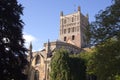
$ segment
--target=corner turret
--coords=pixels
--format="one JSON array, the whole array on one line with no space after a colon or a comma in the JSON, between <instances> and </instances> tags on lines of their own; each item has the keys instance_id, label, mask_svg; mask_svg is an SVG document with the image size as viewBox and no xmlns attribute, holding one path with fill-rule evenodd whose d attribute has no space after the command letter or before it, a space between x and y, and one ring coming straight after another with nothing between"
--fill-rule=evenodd
<instances>
[{"instance_id":1,"label":"corner turret","mask_svg":"<svg viewBox=\"0 0 120 80\"><path fill-rule=\"evenodd\" d=\"M78 11L81 11L81 9L79 5L78 7Z\"/></svg>"},{"instance_id":2,"label":"corner turret","mask_svg":"<svg viewBox=\"0 0 120 80\"><path fill-rule=\"evenodd\" d=\"M63 16L63 11L61 11L60 14L60 16Z\"/></svg>"}]
</instances>

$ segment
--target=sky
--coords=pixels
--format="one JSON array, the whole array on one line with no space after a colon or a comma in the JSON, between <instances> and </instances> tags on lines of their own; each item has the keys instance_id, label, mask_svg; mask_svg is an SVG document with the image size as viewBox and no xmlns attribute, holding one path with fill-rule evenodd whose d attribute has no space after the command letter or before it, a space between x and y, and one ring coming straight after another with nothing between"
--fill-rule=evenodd
<instances>
[{"instance_id":1,"label":"sky","mask_svg":"<svg viewBox=\"0 0 120 80\"><path fill-rule=\"evenodd\" d=\"M95 20L95 16L100 10L104 10L107 6L110 6L112 2L111 1L113 0L18 0L19 4L20 2L24 8L23 13L24 15L21 16L21 18L25 24L24 27L23 31L24 35L23 37L24 37L26 41L25 46L28 48L31 41L33 45L33 51L37 51L42 49L44 48L43 43L49 42L48 41L49 38L49 41L56 41L59 37L59 27L60 21L60 13L62 10L64 15L65 15L73 13L77 11L77 7L79 6L81 7L81 11L83 15L89 14L89 22L91 22Z\"/></svg>"}]
</instances>

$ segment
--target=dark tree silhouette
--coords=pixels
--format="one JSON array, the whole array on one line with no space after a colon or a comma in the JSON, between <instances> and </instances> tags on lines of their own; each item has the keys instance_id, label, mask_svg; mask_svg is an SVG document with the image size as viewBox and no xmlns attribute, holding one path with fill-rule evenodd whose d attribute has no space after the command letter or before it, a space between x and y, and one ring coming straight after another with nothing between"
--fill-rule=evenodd
<instances>
[{"instance_id":1,"label":"dark tree silhouette","mask_svg":"<svg viewBox=\"0 0 120 80\"><path fill-rule=\"evenodd\" d=\"M0 79L3 80L25 80L26 75L25 77L24 72L25 71L23 71L27 62L25 53L26 49L24 46L24 41L22 31L23 27L23 23L24 24L20 18L20 17L23 13L22 12L23 8L21 4L18 4L17 0L0 0Z\"/></svg>"},{"instance_id":2,"label":"dark tree silhouette","mask_svg":"<svg viewBox=\"0 0 120 80\"><path fill-rule=\"evenodd\" d=\"M70 77L69 75L70 79L71 80L86 80L86 71L85 73L86 68L85 63L79 56L79 55L74 56L76 55L71 55L71 57L69 57L69 61L70 73Z\"/></svg>"},{"instance_id":3,"label":"dark tree silhouette","mask_svg":"<svg viewBox=\"0 0 120 80\"><path fill-rule=\"evenodd\" d=\"M96 19L95 21L91 23L91 32L90 32L92 35L91 34L92 40L93 41L97 42L95 43L100 43L105 41L110 38L114 37L118 37L119 39L120 33L120 0L112 0L112 4L105 9L106 10L102 10L96 15Z\"/></svg>"}]
</instances>

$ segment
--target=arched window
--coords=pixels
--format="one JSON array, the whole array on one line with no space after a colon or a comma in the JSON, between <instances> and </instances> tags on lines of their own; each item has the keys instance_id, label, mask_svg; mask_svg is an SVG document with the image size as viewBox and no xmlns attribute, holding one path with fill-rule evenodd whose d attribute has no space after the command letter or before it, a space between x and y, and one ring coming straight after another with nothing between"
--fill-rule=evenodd
<instances>
[{"instance_id":1,"label":"arched window","mask_svg":"<svg viewBox=\"0 0 120 80\"><path fill-rule=\"evenodd\" d=\"M40 71L36 70L34 76L34 80L39 80L39 72Z\"/></svg>"},{"instance_id":2,"label":"arched window","mask_svg":"<svg viewBox=\"0 0 120 80\"><path fill-rule=\"evenodd\" d=\"M35 61L35 65L40 63L40 56L38 54Z\"/></svg>"},{"instance_id":3,"label":"arched window","mask_svg":"<svg viewBox=\"0 0 120 80\"><path fill-rule=\"evenodd\" d=\"M64 34L66 34L66 29L64 29Z\"/></svg>"},{"instance_id":4,"label":"arched window","mask_svg":"<svg viewBox=\"0 0 120 80\"><path fill-rule=\"evenodd\" d=\"M75 38L74 34L73 36L72 34L72 40L76 39Z\"/></svg>"},{"instance_id":5,"label":"arched window","mask_svg":"<svg viewBox=\"0 0 120 80\"><path fill-rule=\"evenodd\" d=\"M70 28L68 28L68 33L70 33Z\"/></svg>"},{"instance_id":6,"label":"arched window","mask_svg":"<svg viewBox=\"0 0 120 80\"><path fill-rule=\"evenodd\" d=\"M66 37L64 37L64 41L66 41Z\"/></svg>"},{"instance_id":7,"label":"arched window","mask_svg":"<svg viewBox=\"0 0 120 80\"><path fill-rule=\"evenodd\" d=\"M74 26L72 29L72 32L74 32Z\"/></svg>"}]
</instances>

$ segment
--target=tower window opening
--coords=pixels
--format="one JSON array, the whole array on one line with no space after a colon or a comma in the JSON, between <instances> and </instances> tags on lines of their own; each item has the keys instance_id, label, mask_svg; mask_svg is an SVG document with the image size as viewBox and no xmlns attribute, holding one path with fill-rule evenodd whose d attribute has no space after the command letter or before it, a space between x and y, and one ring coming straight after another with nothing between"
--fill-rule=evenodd
<instances>
[{"instance_id":1,"label":"tower window opening","mask_svg":"<svg viewBox=\"0 0 120 80\"><path fill-rule=\"evenodd\" d=\"M77 28L77 31L79 31L79 25Z\"/></svg>"},{"instance_id":2,"label":"tower window opening","mask_svg":"<svg viewBox=\"0 0 120 80\"><path fill-rule=\"evenodd\" d=\"M74 32L74 26L72 29L72 32Z\"/></svg>"},{"instance_id":3,"label":"tower window opening","mask_svg":"<svg viewBox=\"0 0 120 80\"><path fill-rule=\"evenodd\" d=\"M66 29L64 29L64 34L66 34Z\"/></svg>"},{"instance_id":4,"label":"tower window opening","mask_svg":"<svg viewBox=\"0 0 120 80\"><path fill-rule=\"evenodd\" d=\"M68 33L70 33L70 28L68 28Z\"/></svg>"},{"instance_id":5,"label":"tower window opening","mask_svg":"<svg viewBox=\"0 0 120 80\"><path fill-rule=\"evenodd\" d=\"M64 41L66 41L66 37L64 37Z\"/></svg>"},{"instance_id":6,"label":"tower window opening","mask_svg":"<svg viewBox=\"0 0 120 80\"><path fill-rule=\"evenodd\" d=\"M75 38L74 34L72 37L72 40L76 39Z\"/></svg>"}]
</instances>

